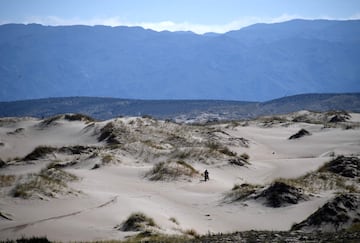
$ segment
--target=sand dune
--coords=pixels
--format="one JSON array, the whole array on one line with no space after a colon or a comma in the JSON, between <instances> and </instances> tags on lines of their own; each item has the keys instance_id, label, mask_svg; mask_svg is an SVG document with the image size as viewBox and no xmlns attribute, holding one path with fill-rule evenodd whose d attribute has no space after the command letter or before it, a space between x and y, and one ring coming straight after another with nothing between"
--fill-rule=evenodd
<instances>
[{"instance_id":1,"label":"sand dune","mask_svg":"<svg viewBox=\"0 0 360 243\"><path fill-rule=\"evenodd\" d=\"M336 186L321 190L305 187L301 189L310 197L298 203L277 208L270 207L250 196L234 202L230 202L225 198L236 184L259 184L258 194L278 178L290 179L297 178L314 171L338 155L360 157L360 114L352 114L347 121L329 125L323 122L293 122L295 116L307 116L313 120L319 117L318 113L303 112L295 114L284 115L281 119L269 118L244 122L195 126L135 117L120 118L99 122L82 119L67 119L63 116L50 121L31 118L0 118L0 157L7 165L0 169L0 212L7 218L0 218L0 240L12 239L24 236L47 236L50 240L63 241L85 241L111 239L122 239L137 232L124 232L114 227L125 221L129 215L135 212L141 212L154 219L157 226L153 230L168 234L182 234L192 228L199 234L248 230L289 230L294 223L300 223L335 196L336 192L346 192L350 189ZM180 163L199 172L164 180L150 180L146 176L159 162L173 162L172 169L181 174ZM52 148L35 160L22 159L40 145ZM28 197L14 197L14 188L21 183ZM287 139L301 129L306 129L311 135L292 140ZM346 178L347 183L353 185L352 190L359 191L357 178ZM204 182L201 174L206 168L210 173L210 181ZM243 166L232 165L229 161L234 158L244 162ZM62 179L67 177L59 177L63 172L76 177L76 180ZM47 191L38 188L35 182L39 179ZM248 161L240 156L247 153ZM174 173L165 170L160 173ZM84 148L73 147L80 145Z\"/></svg>"}]
</instances>

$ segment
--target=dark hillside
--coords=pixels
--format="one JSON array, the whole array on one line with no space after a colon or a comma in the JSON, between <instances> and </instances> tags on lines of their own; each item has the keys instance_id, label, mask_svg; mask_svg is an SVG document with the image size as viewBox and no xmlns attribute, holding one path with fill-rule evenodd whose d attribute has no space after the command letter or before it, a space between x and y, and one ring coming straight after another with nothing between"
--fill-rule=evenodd
<instances>
[{"instance_id":1,"label":"dark hillside","mask_svg":"<svg viewBox=\"0 0 360 243\"><path fill-rule=\"evenodd\" d=\"M295 20L276 24L258 24L224 34L215 34L199 35L189 32L157 32L137 27L75 26L45 26L34 24L25 25L15 24L0 25L0 101L7 101L53 97L85 96L92 97L121 97L135 99L237 100L264 101L280 97L306 93L335 93L360 92L360 21Z\"/></svg>"},{"instance_id":2,"label":"dark hillside","mask_svg":"<svg viewBox=\"0 0 360 243\"><path fill-rule=\"evenodd\" d=\"M343 110L355 112L360 112L360 93L354 93L352 94L308 94L292 96L261 103L261 102L224 101L208 100L139 100L108 98L84 97L53 98L45 99L16 101L12 102L0 102L0 117L22 116L47 117L58 114L71 113L81 113L97 119L103 120L119 116L137 116L150 115L156 118L165 119L170 119L181 118L181 121L192 120L204 114L208 115L203 119L212 120L229 120L253 118L261 115L282 114L303 110L322 111L339 110Z\"/></svg>"}]
</instances>

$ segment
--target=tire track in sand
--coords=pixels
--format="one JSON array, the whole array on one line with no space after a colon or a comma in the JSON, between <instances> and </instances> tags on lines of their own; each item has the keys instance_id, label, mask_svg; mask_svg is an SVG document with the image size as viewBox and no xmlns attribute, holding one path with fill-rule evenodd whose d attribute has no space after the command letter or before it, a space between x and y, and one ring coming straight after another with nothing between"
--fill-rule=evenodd
<instances>
[{"instance_id":1,"label":"tire track in sand","mask_svg":"<svg viewBox=\"0 0 360 243\"><path fill-rule=\"evenodd\" d=\"M116 202L118 197L119 196L115 196L115 197L108 201L98 206L81 210L77 211L67 214L61 215L39 220L32 222L27 223L9 227L1 229L0 228L0 232L9 230L13 230L14 232L22 230L29 226L30 226L48 221L52 220L56 220L64 218L73 216L89 211L101 208L108 206L108 205Z\"/></svg>"}]
</instances>

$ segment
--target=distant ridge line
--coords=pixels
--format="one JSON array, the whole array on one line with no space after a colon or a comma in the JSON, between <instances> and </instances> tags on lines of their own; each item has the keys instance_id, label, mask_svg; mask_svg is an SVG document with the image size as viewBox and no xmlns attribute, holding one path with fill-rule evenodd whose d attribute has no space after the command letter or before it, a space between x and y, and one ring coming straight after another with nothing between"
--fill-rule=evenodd
<instances>
[{"instance_id":1,"label":"distant ridge line","mask_svg":"<svg viewBox=\"0 0 360 243\"><path fill-rule=\"evenodd\" d=\"M56 97L37 99L12 101L0 102L0 117L22 117L26 116L35 117L47 117L59 114L70 113L81 113L100 120L104 120L122 116L140 116L149 115L159 119L169 119L176 120L181 119L183 121L195 119L200 116L210 120L227 120L248 119L266 115L273 115L294 112L301 110L322 111L339 110L343 110L351 112L360 112L360 93L310 93L283 97L263 102L224 100L156 100L130 99L106 97Z\"/></svg>"},{"instance_id":2,"label":"distant ridge line","mask_svg":"<svg viewBox=\"0 0 360 243\"><path fill-rule=\"evenodd\" d=\"M317 92L323 93L340 92L360 92L359 72L360 54L360 20L343 21L299 20L268 24L257 24L218 35L199 35L189 32L158 32L136 27L76 26L52 26L12 24L8 25L0 25L0 100L5 101L49 97L84 96L119 97L139 98L148 100L159 99L183 99L250 100L265 101L288 94L293 94Z\"/></svg>"},{"instance_id":3,"label":"distant ridge line","mask_svg":"<svg viewBox=\"0 0 360 243\"><path fill-rule=\"evenodd\" d=\"M335 92L331 93L308 93L289 95L284 96L272 99L265 101L260 101L238 100L215 99L153 99L131 98L112 97L92 96L66 96L52 97L48 97L29 99L22 99L14 100L0 101L0 104L5 103L21 102L34 101L51 100L64 99L88 99L86 98L94 99L115 100L138 101L172 101L176 102L181 101L207 101L238 102L261 103L265 103L274 101L284 99L291 97L314 96L325 96L348 95L360 95L360 92L352 92L338 93Z\"/></svg>"}]
</instances>

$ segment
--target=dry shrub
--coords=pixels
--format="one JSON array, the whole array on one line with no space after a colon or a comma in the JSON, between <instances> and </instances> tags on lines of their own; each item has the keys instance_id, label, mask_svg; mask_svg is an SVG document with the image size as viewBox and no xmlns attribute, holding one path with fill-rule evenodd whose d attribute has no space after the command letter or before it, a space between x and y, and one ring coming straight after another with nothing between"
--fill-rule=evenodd
<instances>
[{"instance_id":1,"label":"dry shrub","mask_svg":"<svg viewBox=\"0 0 360 243\"><path fill-rule=\"evenodd\" d=\"M312 134L311 133L304 129L299 130L296 134L294 134L287 139L291 140L300 138L304 136L308 136Z\"/></svg>"},{"instance_id":2,"label":"dry shrub","mask_svg":"<svg viewBox=\"0 0 360 243\"><path fill-rule=\"evenodd\" d=\"M190 229L186 230L183 232L187 235L191 236L195 238L199 238L200 236L196 231L195 229Z\"/></svg>"},{"instance_id":3,"label":"dry shrub","mask_svg":"<svg viewBox=\"0 0 360 243\"><path fill-rule=\"evenodd\" d=\"M98 141L100 142L108 138L112 135L115 128L114 124L112 123L114 122L108 122L105 126L101 128L100 133L101 131L99 138L98 136Z\"/></svg>"},{"instance_id":4,"label":"dry shrub","mask_svg":"<svg viewBox=\"0 0 360 243\"><path fill-rule=\"evenodd\" d=\"M64 117L65 120L72 121L85 121L86 123L95 122L96 120L89 116L82 114L66 114Z\"/></svg>"},{"instance_id":5,"label":"dry shrub","mask_svg":"<svg viewBox=\"0 0 360 243\"><path fill-rule=\"evenodd\" d=\"M102 159L102 163L104 164L108 164L114 160L114 157L111 155L109 154L107 154L103 156Z\"/></svg>"},{"instance_id":6,"label":"dry shrub","mask_svg":"<svg viewBox=\"0 0 360 243\"><path fill-rule=\"evenodd\" d=\"M145 213L139 212L135 212L137 213L132 213L121 225L116 227L117 228L122 231L140 231L144 230L148 227L158 227L152 218L149 217L144 214Z\"/></svg>"},{"instance_id":7,"label":"dry shrub","mask_svg":"<svg viewBox=\"0 0 360 243\"><path fill-rule=\"evenodd\" d=\"M229 200L231 202L242 200L254 193L262 187L258 185L244 183L242 184L235 184L230 192L228 192L225 196L225 200Z\"/></svg>"},{"instance_id":8,"label":"dry shrub","mask_svg":"<svg viewBox=\"0 0 360 243\"><path fill-rule=\"evenodd\" d=\"M56 121L61 119L62 117L62 115L55 115L57 116L53 116L48 118L44 120L40 123L40 127L45 127L50 125L55 124Z\"/></svg>"},{"instance_id":9,"label":"dry shrub","mask_svg":"<svg viewBox=\"0 0 360 243\"><path fill-rule=\"evenodd\" d=\"M177 225L179 225L179 223L177 219L173 217L169 218L170 221Z\"/></svg>"},{"instance_id":10,"label":"dry shrub","mask_svg":"<svg viewBox=\"0 0 360 243\"><path fill-rule=\"evenodd\" d=\"M209 142L205 144L207 145L206 146L211 152L215 151L224 154L228 156L233 157L237 156L238 155L234 152L233 152L227 147L217 142Z\"/></svg>"},{"instance_id":11,"label":"dry shrub","mask_svg":"<svg viewBox=\"0 0 360 243\"><path fill-rule=\"evenodd\" d=\"M24 161L35 160L45 157L48 154L50 154L58 150L57 149L57 148L52 147L48 146L38 146L29 154L23 158Z\"/></svg>"},{"instance_id":12,"label":"dry shrub","mask_svg":"<svg viewBox=\"0 0 360 243\"><path fill-rule=\"evenodd\" d=\"M189 164L184 161L170 161L166 162L160 162L154 165L152 169L148 172L144 176L153 181L159 181L174 180L178 179L182 177L193 177L200 173L199 172Z\"/></svg>"},{"instance_id":13,"label":"dry shrub","mask_svg":"<svg viewBox=\"0 0 360 243\"><path fill-rule=\"evenodd\" d=\"M347 230L351 232L360 232L360 222L355 222L357 223L353 223Z\"/></svg>"},{"instance_id":14,"label":"dry shrub","mask_svg":"<svg viewBox=\"0 0 360 243\"><path fill-rule=\"evenodd\" d=\"M75 175L69 173L55 167L53 168L54 164L50 164L48 167L42 170L37 174L28 174L26 180L17 184L12 190L10 194L14 197L19 197L24 199L28 199L34 195L42 195L48 197L55 197L57 193L73 193L67 186L67 182L74 181L78 179Z\"/></svg>"},{"instance_id":15,"label":"dry shrub","mask_svg":"<svg viewBox=\"0 0 360 243\"><path fill-rule=\"evenodd\" d=\"M16 180L16 176L14 175L0 175L0 187L5 187L12 186Z\"/></svg>"},{"instance_id":16,"label":"dry shrub","mask_svg":"<svg viewBox=\"0 0 360 243\"><path fill-rule=\"evenodd\" d=\"M247 161L251 158L250 157L247 153L244 153L240 155L240 158L245 159L243 160Z\"/></svg>"}]
</instances>

